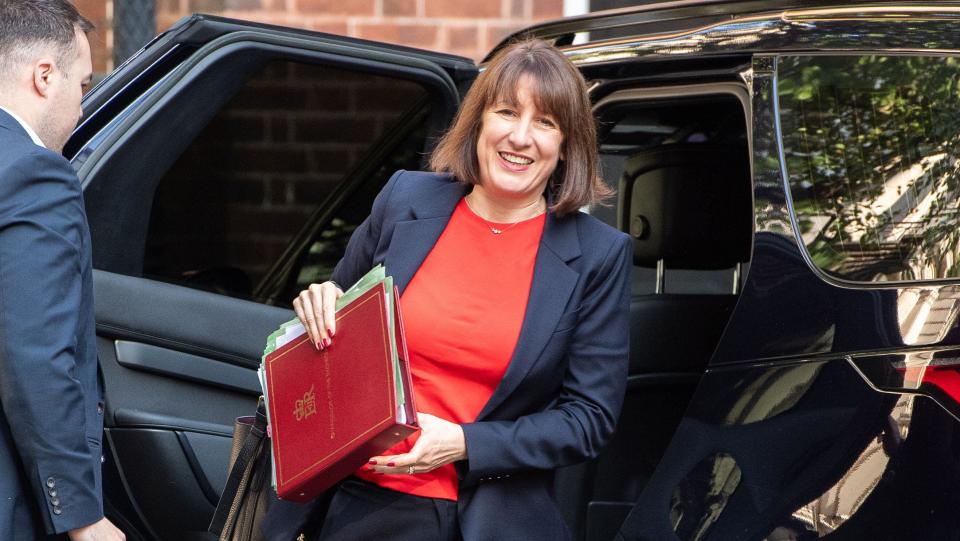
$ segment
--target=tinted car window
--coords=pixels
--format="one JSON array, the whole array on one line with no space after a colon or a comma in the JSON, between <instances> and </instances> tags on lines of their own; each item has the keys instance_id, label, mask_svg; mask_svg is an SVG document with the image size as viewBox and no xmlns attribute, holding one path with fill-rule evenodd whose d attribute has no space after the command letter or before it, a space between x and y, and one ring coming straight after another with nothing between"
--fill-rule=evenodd
<instances>
[{"instance_id":1,"label":"tinted car window","mask_svg":"<svg viewBox=\"0 0 960 541\"><path fill-rule=\"evenodd\" d=\"M366 156L374 142L390 130L409 109L421 107L426 91L415 83L321 66L274 60L248 82L216 116L159 182L152 205L142 275L238 297L261 299L253 292L317 208ZM331 225L342 232L343 243L355 224L341 221Z\"/></svg>"},{"instance_id":2,"label":"tinted car window","mask_svg":"<svg viewBox=\"0 0 960 541\"><path fill-rule=\"evenodd\" d=\"M647 153L678 145L722 145L742 148L743 153L747 153L747 141L744 111L738 100L732 95L717 94L675 99L652 99L617 102L598 110L601 168L605 182L613 189L618 189L623 176L627 174L631 161ZM668 268L664 292L680 294L727 294L731 291L734 278L734 269L715 270ZM632 295L648 295L655 293L656 271L653 267L634 266L632 277ZM617 227L614 205L593 207L590 213L612 226Z\"/></svg>"},{"instance_id":3,"label":"tinted car window","mask_svg":"<svg viewBox=\"0 0 960 541\"><path fill-rule=\"evenodd\" d=\"M960 125L959 59L949 57L881 56L829 57L783 57L778 68L779 97L784 155L800 235L814 264L834 277L858 281L924 280L960 277L960 170L960 149L957 145Z\"/></svg>"}]
</instances>

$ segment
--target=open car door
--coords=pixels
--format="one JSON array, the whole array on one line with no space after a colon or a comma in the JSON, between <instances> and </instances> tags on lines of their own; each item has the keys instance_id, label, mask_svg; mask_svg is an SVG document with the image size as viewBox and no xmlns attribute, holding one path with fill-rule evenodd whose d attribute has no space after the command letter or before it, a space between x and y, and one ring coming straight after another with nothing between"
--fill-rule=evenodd
<instances>
[{"instance_id":1,"label":"open car door","mask_svg":"<svg viewBox=\"0 0 960 541\"><path fill-rule=\"evenodd\" d=\"M154 40L89 93L82 104L87 114L65 149L82 181L93 241L98 349L106 391L105 488L108 517L123 528L129 539L208 539L205 531L225 480L234 417L253 413L260 390L256 372L268 333L294 316L289 303L302 287L327 278L353 230L368 215L373 198L395 169L419 169L431 143L447 126L478 69L469 59L317 33L193 15Z\"/></svg>"}]
</instances>

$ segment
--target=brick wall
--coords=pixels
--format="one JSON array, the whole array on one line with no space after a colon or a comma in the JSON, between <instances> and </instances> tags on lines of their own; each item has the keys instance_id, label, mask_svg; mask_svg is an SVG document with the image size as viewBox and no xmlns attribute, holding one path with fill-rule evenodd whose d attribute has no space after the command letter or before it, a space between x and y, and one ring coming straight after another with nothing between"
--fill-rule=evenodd
<instances>
[{"instance_id":1,"label":"brick wall","mask_svg":"<svg viewBox=\"0 0 960 541\"><path fill-rule=\"evenodd\" d=\"M239 18L307 28L338 34L449 52L479 59L505 35L538 21L562 16L564 0L275 0L160 0L158 4L158 25L165 28L184 15L193 12L209 12Z\"/></svg>"},{"instance_id":2,"label":"brick wall","mask_svg":"<svg viewBox=\"0 0 960 541\"><path fill-rule=\"evenodd\" d=\"M247 20L290 26L452 53L479 60L501 39L510 33L540 21L562 17L564 0L156 0L158 32L170 27L175 21L191 13L200 12ZM95 57L95 69L102 73L112 69L111 52L112 42L111 19L114 0L74 0L79 9L98 24L99 30L91 39Z\"/></svg>"},{"instance_id":3,"label":"brick wall","mask_svg":"<svg viewBox=\"0 0 960 541\"><path fill-rule=\"evenodd\" d=\"M93 61L93 68L96 73L105 73L112 69L113 65L111 60L112 52L112 20L109 12L112 12L112 1L104 0L72 0L79 11L96 25L96 30L88 36L90 42Z\"/></svg>"},{"instance_id":4,"label":"brick wall","mask_svg":"<svg viewBox=\"0 0 960 541\"><path fill-rule=\"evenodd\" d=\"M387 130L426 93L418 84L365 74L358 74L327 67L274 61L240 90L195 140L161 182L152 212L145 273L178 281L197 270L228 267L242 270L253 284L257 283L322 201Z\"/></svg>"}]
</instances>

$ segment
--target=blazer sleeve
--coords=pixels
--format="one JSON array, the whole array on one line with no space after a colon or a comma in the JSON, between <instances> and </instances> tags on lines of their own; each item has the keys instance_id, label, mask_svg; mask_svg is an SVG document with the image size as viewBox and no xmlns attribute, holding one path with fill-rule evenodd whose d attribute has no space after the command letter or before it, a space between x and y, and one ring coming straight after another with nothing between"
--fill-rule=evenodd
<instances>
[{"instance_id":1,"label":"blazer sleeve","mask_svg":"<svg viewBox=\"0 0 960 541\"><path fill-rule=\"evenodd\" d=\"M551 469L596 457L612 436L623 402L629 365L629 307L630 273L632 266L632 243L627 235L619 235L604 259L591 285L586 289L580 315L567 349L567 367L558 397L548 409L507 421L503 420L482 421L462 425L467 449L467 459L456 466L463 483L470 484L484 478L530 469Z\"/></svg>"},{"instance_id":2,"label":"blazer sleeve","mask_svg":"<svg viewBox=\"0 0 960 541\"><path fill-rule=\"evenodd\" d=\"M91 450L86 437L84 392L80 382L74 378L81 311L81 253L85 223L80 185L68 163L61 157L38 147L36 151L22 156L4 168L0 187L0 401L34 498L43 516L48 533L60 533L96 522L103 517L102 502L98 488L99 453ZM53 497L62 503L53 507ZM55 488L57 497L47 493Z\"/></svg>"},{"instance_id":3,"label":"blazer sleeve","mask_svg":"<svg viewBox=\"0 0 960 541\"><path fill-rule=\"evenodd\" d=\"M370 214L353 233L348 243L343 257L336 266L331 276L332 280L345 290L362 278L374 265L374 255L379 244L383 224L390 202L390 198L405 170L398 170L391 177L375 199Z\"/></svg>"}]
</instances>

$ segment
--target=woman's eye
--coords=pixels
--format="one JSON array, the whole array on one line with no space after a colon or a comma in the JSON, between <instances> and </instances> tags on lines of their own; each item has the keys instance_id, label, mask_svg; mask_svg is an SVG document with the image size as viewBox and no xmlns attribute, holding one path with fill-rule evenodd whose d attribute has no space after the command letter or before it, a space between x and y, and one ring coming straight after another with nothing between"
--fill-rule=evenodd
<instances>
[{"instance_id":1,"label":"woman's eye","mask_svg":"<svg viewBox=\"0 0 960 541\"><path fill-rule=\"evenodd\" d=\"M556 128L556 123L552 120L548 118L541 118L537 121L542 125L546 127L552 128Z\"/></svg>"},{"instance_id":2,"label":"woman's eye","mask_svg":"<svg viewBox=\"0 0 960 541\"><path fill-rule=\"evenodd\" d=\"M509 117L512 117L516 115L515 111L514 111L510 109L501 109L496 111L497 113L498 114Z\"/></svg>"}]
</instances>

